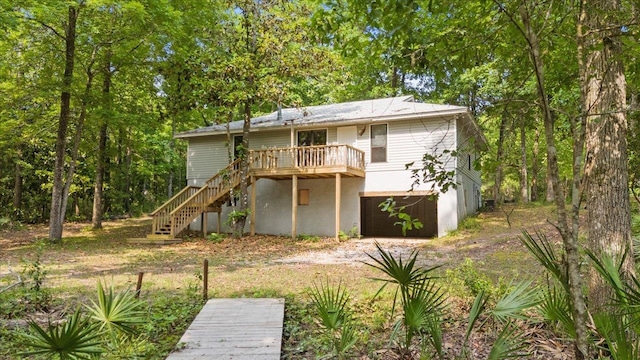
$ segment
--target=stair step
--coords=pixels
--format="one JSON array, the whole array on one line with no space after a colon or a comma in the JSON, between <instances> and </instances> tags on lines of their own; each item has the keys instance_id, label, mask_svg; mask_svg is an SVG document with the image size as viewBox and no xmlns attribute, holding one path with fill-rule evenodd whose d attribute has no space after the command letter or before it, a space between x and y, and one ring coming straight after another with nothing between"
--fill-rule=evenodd
<instances>
[{"instance_id":1,"label":"stair step","mask_svg":"<svg viewBox=\"0 0 640 360\"><path fill-rule=\"evenodd\" d=\"M222 205L226 203L230 198L230 190L235 189L240 183L234 174L234 182L225 183L221 183L211 191L207 193L208 199L199 198L198 202L182 203L182 207L176 219L177 223L166 223L161 225L151 234L146 237L151 239L160 237L163 238L170 237L174 229L179 232L188 227L192 220L197 218L203 211L208 212L220 212ZM239 172L237 168L232 168L230 164L224 171L229 172L230 176L235 172ZM177 201L173 200L172 206L178 205ZM221 176L222 171L214 176ZM207 205L206 209L202 209L203 205Z\"/></svg>"}]
</instances>

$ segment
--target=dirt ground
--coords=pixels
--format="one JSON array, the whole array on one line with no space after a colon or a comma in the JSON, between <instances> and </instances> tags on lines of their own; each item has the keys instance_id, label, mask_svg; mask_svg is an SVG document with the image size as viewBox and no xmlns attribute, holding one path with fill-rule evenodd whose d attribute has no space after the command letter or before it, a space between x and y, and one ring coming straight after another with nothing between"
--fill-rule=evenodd
<instances>
[{"instance_id":1,"label":"dirt ground","mask_svg":"<svg viewBox=\"0 0 640 360\"><path fill-rule=\"evenodd\" d=\"M435 239L376 239L372 238L352 239L342 242L331 239L296 240L283 236L252 236L237 240L228 238L218 242L205 239L195 233L187 234L182 243L162 246L131 244L126 239L144 237L150 229L150 219L130 219L105 222L102 230L94 231L85 223L65 223L62 245L51 245L46 241L48 230L46 226L38 225L0 231L0 281L5 276L1 289L7 281L7 274L19 272L26 263L33 262L38 253L47 271L46 286L55 289L56 295L69 298L69 306L82 301L94 291L96 282L100 280L119 286L135 286L138 272L144 272L143 294L151 297L158 292L179 292L199 282L204 258L209 261L210 297L263 296L278 296L303 293L315 282L327 279L348 284L355 298L371 298L380 285L372 280L373 270L364 264L376 251L375 242L394 254L405 258L415 251L419 252L419 263L426 266L441 265L445 268L454 268L467 258L475 261L479 270L493 278L534 277L542 271L517 239L523 229L530 231L538 230L554 239L558 239L555 230L548 220L554 219L552 207L531 206L527 207L509 207L479 214L476 218L466 222L463 228L443 238ZM563 344L550 343L549 348L540 358L562 353ZM552 339L539 338L539 348L544 346ZM457 346L449 341L448 346Z\"/></svg>"},{"instance_id":2,"label":"dirt ground","mask_svg":"<svg viewBox=\"0 0 640 360\"><path fill-rule=\"evenodd\" d=\"M388 251L406 258L414 250L419 251L419 263L426 266L441 265L445 267L455 267L467 258L477 261L478 268L495 278L499 276L535 274L538 268L517 238L523 229L530 231L538 230L557 240L556 232L548 220L553 219L552 207L531 206L506 208L480 214L464 228L443 238L433 239L386 239L364 238L338 242L333 239L294 240L284 236L254 236L236 240L228 238L218 243L204 239L196 233L188 234L181 244L159 246L128 243L126 239L144 237L150 228L150 220L142 218L105 222L102 230L91 230L88 223L65 223L63 245L52 245L47 243L48 228L43 225L26 226L21 228L0 231L0 274L19 271L25 262L33 261L40 247L41 260L49 271L48 278L52 285L66 288L93 289L97 280L101 279L119 284L133 284L139 271L145 273L145 284L151 290L175 290L196 279L203 260L208 258L215 296L235 296L268 289L282 293L298 293L311 285L307 281L325 276L363 284L370 273L368 268L362 264L376 251L375 241ZM298 273L306 277L287 276ZM353 270L343 272L345 265Z\"/></svg>"}]
</instances>

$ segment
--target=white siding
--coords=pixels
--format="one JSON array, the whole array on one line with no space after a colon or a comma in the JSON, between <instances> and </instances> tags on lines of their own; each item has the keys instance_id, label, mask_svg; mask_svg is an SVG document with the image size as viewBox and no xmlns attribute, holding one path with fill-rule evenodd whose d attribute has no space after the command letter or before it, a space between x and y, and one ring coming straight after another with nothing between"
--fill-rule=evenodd
<instances>
[{"instance_id":1,"label":"white siding","mask_svg":"<svg viewBox=\"0 0 640 360\"><path fill-rule=\"evenodd\" d=\"M370 126L368 126L362 135L358 137L358 147L365 152L366 172L366 182L365 191L407 191L412 187L411 171L405 169L406 164L414 162L414 167L421 167L421 159L425 153L440 154L445 150L454 150L456 146L456 139L455 135L456 126L455 121L441 119L424 121L419 120L388 123L387 152L387 162L379 163L371 163L370 146ZM447 171L456 167L456 159L445 154L444 159ZM432 184L419 184L414 190L431 190Z\"/></svg>"},{"instance_id":2,"label":"white siding","mask_svg":"<svg viewBox=\"0 0 640 360\"><path fill-rule=\"evenodd\" d=\"M228 155L226 143L226 136L220 135L216 136L197 137L189 139L187 158L187 185L193 185L200 186L219 171L228 165Z\"/></svg>"},{"instance_id":3,"label":"white siding","mask_svg":"<svg viewBox=\"0 0 640 360\"><path fill-rule=\"evenodd\" d=\"M281 180L259 179L256 184L257 188L256 205L256 232L261 234L284 235L291 235L292 203L292 180ZM298 184L298 189L309 189L310 205L298 206L297 222L297 234L308 234L331 237L335 235L335 178L329 179L299 179ZM341 229L346 232L355 227L360 227L360 209L359 194L363 189L363 178L341 178ZM221 227L223 232L231 232L230 228L224 223L228 217L230 207L223 206ZM217 214L209 214L208 222L210 231L217 229ZM199 219L192 224L194 229L200 229ZM245 231L249 230L250 226L248 220Z\"/></svg>"},{"instance_id":4,"label":"white siding","mask_svg":"<svg viewBox=\"0 0 640 360\"><path fill-rule=\"evenodd\" d=\"M266 132L259 132L251 133L250 140L249 149L256 149L278 147L286 147L290 146L290 138L291 138L289 129L283 130L270 131Z\"/></svg>"},{"instance_id":5,"label":"white siding","mask_svg":"<svg viewBox=\"0 0 640 360\"><path fill-rule=\"evenodd\" d=\"M370 125L356 125L357 134L356 147L365 152L366 178L342 178L342 194L341 229L346 231L355 226L360 227L360 192L408 192L413 181L409 170L405 170L405 165L412 162L419 167L424 153L440 154L444 150L459 150L460 158L451 157L445 158L447 170L457 169L458 190L452 190L438 196L438 235L443 236L449 231L457 228L459 220L476 211L474 189L479 189L481 175L475 170L469 170L466 160L468 151L468 134L461 121L450 119L432 119L388 122L387 163L370 163ZM257 182L256 232L268 234L289 234L291 230L291 180L272 180L262 179ZM298 206L298 233L333 236L335 227L335 179L299 180L298 189L310 189L310 206ZM189 145L187 178L190 184L200 184L227 165L226 135L190 138ZM259 131L251 134L250 149L290 146L290 128L284 127L275 131ZM337 127L328 128L327 143L332 144L337 142ZM211 214L209 223L211 231L217 227L215 214ZM432 184L419 184L414 190L432 190ZM229 209L223 209L223 223L227 217ZM473 161L476 153L472 153Z\"/></svg>"},{"instance_id":6,"label":"white siding","mask_svg":"<svg viewBox=\"0 0 640 360\"><path fill-rule=\"evenodd\" d=\"M476 213L480 205L481 200L480 196L481 184L481 173L474 168L474 164L477 159L478 155L474 148L475 146L470 130L463 122L460 118L456 123L458 123L457 139L458 143L458 166L457 170L459 186L458 185L459 217L462 219L467 216Z\"/></svg>"},{"instance_id":7,"label":"white siding","mask_svg":"<svg viewBox=\"0 0 640 360\"><path fill-rule=\"evenodd\" d=\"M214 135L216 136L195 137L189 139L187 159L187 181L188 185L201 185L210 178L229 164L228 158L227 139L227 135ZM252 133L249 145L250 149L256 149L272 147L286 147L290 145L290 130L277 131L261 132ZM233 137L240 134L232 134Z\"/></svg>"}]
</instances>

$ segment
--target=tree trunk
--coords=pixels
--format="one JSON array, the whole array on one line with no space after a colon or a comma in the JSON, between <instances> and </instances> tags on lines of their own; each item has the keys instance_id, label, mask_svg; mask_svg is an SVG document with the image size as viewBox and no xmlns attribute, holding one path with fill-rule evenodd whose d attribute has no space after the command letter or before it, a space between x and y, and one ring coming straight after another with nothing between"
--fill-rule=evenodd
<instances>
[{"instance_id":1,"label":"tree trunk","mask_svg":"<svg viewBox=\"0 0 640 360\"><path fill-rule=\"evenodd\" d=\"M493 197L496 204L501 204L503 201L503 199L501 191L501 187L503 179L503 168L504 146L505 135L506 133L507 117L506 108L501 118L501 121L499 133L499 137L497 147L496 163L497 165L496 169L494 186L493 193Z\"/></svg>"},{"instance_id":2,"label":"tree trunk","mask_svg":"<svg viewBox=\"0 0 640 360\"><path fill-rule=\"evenodd\" d=\"M130 218L134 215L131 207L131 205L133 198L132 180L131 171L132 156L131 145L131 139L127 136L126 154L125 163L125 177L126 175L125 184L125 189L124 208Z\"/></svg>"},{"instance_id":3,"label":"tree trunk","mask_svg":"<svg viewBox=\"0 0 640 360\"><path fill-rule=\"evenodd\" d=\"M527 165L527 159L526 136L526 132L524 116L521 121L520 128L520 150L521 154L520 173L520 194L521 202L525 204L529 202L528 182Z\"/></svg>"},{"instance_id":4,"label":"tree trunk","mask_svg":"<svg viewBox=\"0 0 640 360\"><path fill-rule=\"evenodd\" d=\"M249 144L249 138L251 114L251 99L246 99L244 106L243 137L242 142L242 150L240 154L241 163L240 161L240 202L237 210L237 214L233 220L233 234L234 238L238 238L242 237L249 209L249 199L248 195L249 177L249 158L248 154ZM251 78L249 83L253 84L253 80Z\"/></svg>"},{"instance_id":5,"label":"tree trunk","mask_svg":"<svg viewBox=\"0 0 640 360\"><path fill-rule=\"evenodd\" d=\"M86 80L84 93L81 102L81 109L76 128L76 134L75 132L73 147L71 151L71 161L70 161L62 196L62 209L66 209L70 190L76 165L84 124L86 117L88 104L93 82L94 73L93 72L93 67L98 48L94 47L90 60L86 67L87 80ZM64 222L64 212L60 213L63 218L60 220Z\"/></svg>"},{"instance_id":6,"label":"tree trunk","mask_svg":"<svg viewBox=\"0 0 640 360\"><path fill-rule=\"evenodd\" d=\"M582 287L582 280L580 270L580 256L578 242L577 224L575 221L571 229L568 224L564 193L560 183L555 136L554 121L544 83L544 65L536 32L532 29L528 10L524 4L520 4L520 13L524 29L524 36L528 43L530 56L534 70L539 101L544 120L549 172L553 187L558 215L558 223L557 228L562 238L566 256L566 262L569 285L569 296L571 301L572 315L576 332L576 338L574 358L579 359L587 358L589 353L589 334L587 328L587 309ZM580 158L574 158L574 175L576 170L576 165L580 166ZM579 195L579 190L574 186L573 195ZM573 198L574 204L579 202L579 196ZM577 213L573 212L573 219L577 219ZM574 177L574 185L580 180ZM574 206L574 210L578 208Z\"/></svg>"},{"instance_id":7,"label":"tree trunk","mask_svg":"<svg viewBox=\"0 0 640 360\"><path fill-rule=\"evenodd\" d=\"M102 228L103 210L103 192L105 168L106 146L108 126L105 121L101 126L99 134L99 144L97 156L97 160L96 177L94 187L94 192L92 216L92 225L93 229L98 229Z\"/></svg>"},{"instance_id":8,"label":"tree trunk","mask_svg":"<svg viewBox=\"0 0 640 360\"><path fill-rule=\"evenodd\" d=\"M536 125L533 147L532 152L532 163L531 186L531 191L530 195L531 201L537 201L539 197L539 189L538 180L540 168L539 161L539 146L540 130Z\"/></svg>"},{"instance_id":9,"label":"tree trunk","mask_svg":"<svg viewBox=\"0 0 640 360\"><path fill-rule=\"evenodd\" d=\"M65 31L65 65L61 92L60 111L55 152L56 156L53 174L53 182L52 197L50 213L50 219L49 240L53 243L57 243L62 241L62 237L64 214L64 209L62 208L63 182L67 132L70 114L70 103L72 87L75 55L76 25L79 9L73 6L69 6L68 11L68 21Z\"/></svg>"},{"instance_id":10,"label":"tree trunk","mask_svg":"<svg viewBox=\"0 0 640 360\"><path fill-rule=\"evenodd\" d=\"M173 197L174 178L175 176L173 162L173 155L175 147L175 144L173 136L175 133L175 122L172 118L171 122L172 126L172 136L169 143L170 154L169 159L169 170L167 190L167 196L169 199Z\"/></svg>"},{"instance_id":11,"label":"tree trunk","mask_svg":"<svg viewBox=\"0 0 640 360\"><path fill-rule=\"evenodd\" d=\"M22 201L22 186L23 182L22 177L22 168L20 163L22 155L21 149L18 149L17 153L17 157L15 162L14 179L13 200L12 204L14 209L21 209Z\"/></svg>"},{"instance_id":12,"label":"tree trunk","mask_svg":"<svg viewBox=\"0 0 640 360\"><path fill-rule=\"evenodd\" d=\"M620 11L618 1L612 0L587 1L583 0L579 26L584 27L580 37L584 50L581 72L581 86L583 94L583 108L586 114L585 155L585 198L587 209L588 245L597 256L609 255L618 263L623 262L621 268L624 278L629 279L634 272L632 245L631 239L628 170L627 137L628 125L626 115L626 83L622 60L622 47L620 27L610 23ZM593 268L590 273L589 288L589 300L592 310L596 312L605 311L605 306L613 296L612 290Z\"/></svg>"},{"instance_id":13,"label":"tree trunk","mask_svg":"<svg viewBox=\"0 0 640 360\"><path fill-rule=\"evenodd\" d=\"M547 160L547 164L546 185L545 199L546 201L551 203L555 202L555 193L553 187L553 182L551 176L551 170L550 165L548 159Z\"/></svg>"},{"instance_id":14,"label":"tree trunk","mask_svg":"<svg viewBox=\"0 0 640 360\"><path fill-rule=\"evenodd\" d=\"M97 156L96 175L94 191L94 197L92 217L92 228L97 229L102 228L103 213L104 209L103 204L103 192L106 162L106 148L108 133L108 121L110 106L110 97L111 77L112 73L111 68L111 51L107 48L107 52L104 71L104 77L102 90L103 104L106 114L100 129L99 136L99 146Z\"/></svg>"}]
</instances>

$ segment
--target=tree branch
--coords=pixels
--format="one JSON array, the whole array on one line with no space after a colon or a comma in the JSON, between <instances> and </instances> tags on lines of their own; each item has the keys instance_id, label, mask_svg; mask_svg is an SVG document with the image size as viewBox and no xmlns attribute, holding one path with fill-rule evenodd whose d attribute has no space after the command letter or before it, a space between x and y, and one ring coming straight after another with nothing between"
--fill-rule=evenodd
<instances>
[{"instance_id":1,"label":"tree branch","mask_svg":"<svg viewBox=\"0 0 640 360\"><path fill-rule=\"evenodd\" d=\"M59 33L56 29L40 20L31 17L27 17L27 19L35 22L54 33L56 36L63 40L65 40L65 36Z\"/></svg>"}]
</instances>

